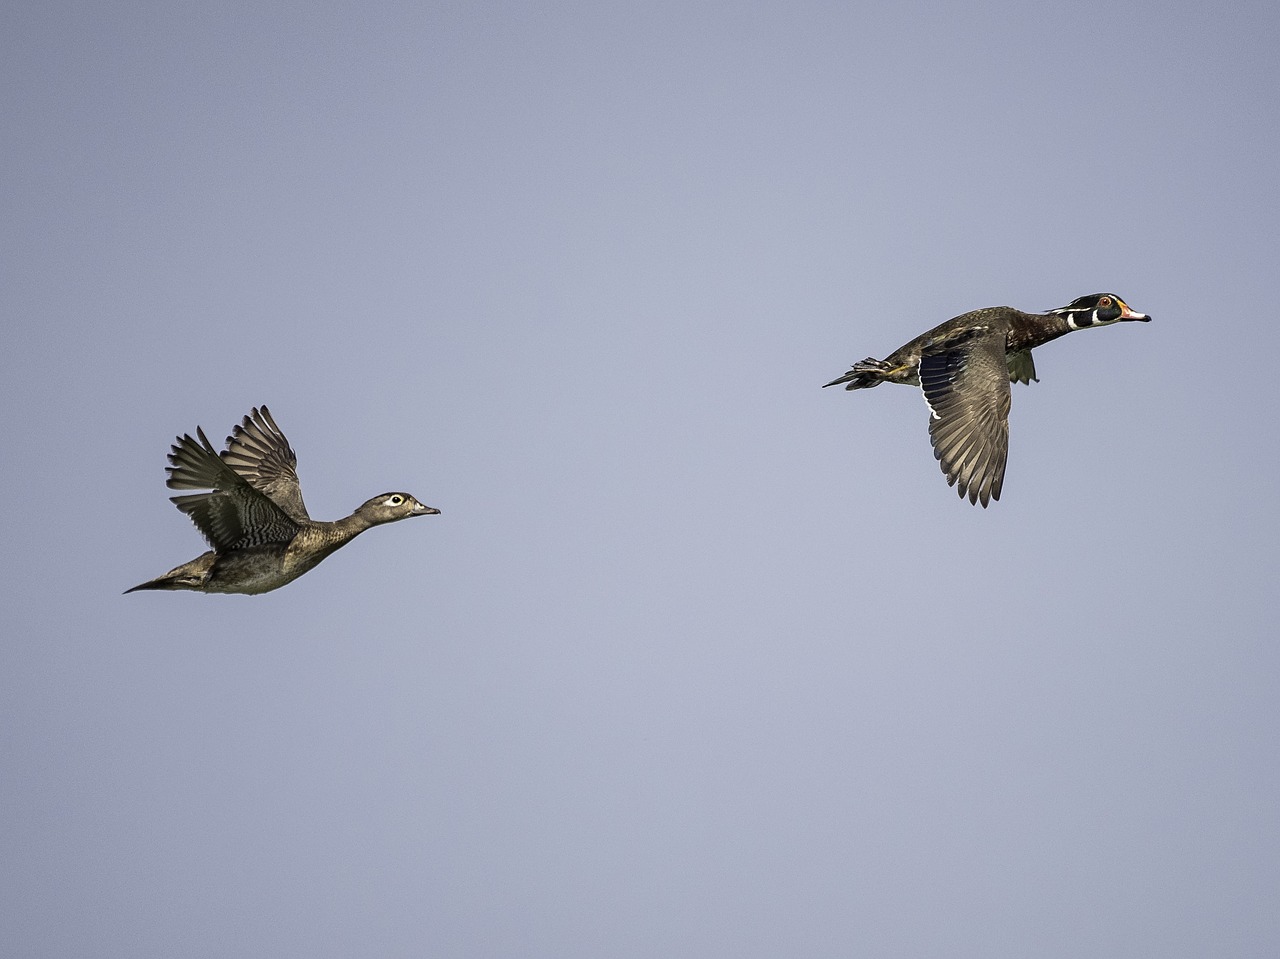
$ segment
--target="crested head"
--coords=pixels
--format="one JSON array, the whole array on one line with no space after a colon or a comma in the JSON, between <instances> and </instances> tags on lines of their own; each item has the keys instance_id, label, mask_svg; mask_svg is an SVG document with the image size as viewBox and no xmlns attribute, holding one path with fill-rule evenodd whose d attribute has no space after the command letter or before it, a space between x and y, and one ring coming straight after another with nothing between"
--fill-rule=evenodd
<instances>
[{"instance_id":1,"label":"crested head","mask_svg":"<svg viewBox=\"0 0 1280 959\"><path fill-rule=\"evenodd\" d=\"M356 510L356 514L361 516L373 524L388 523L415 516L439 514L441 510L423 505L412 495L402 492L387 492L369 499Z\"/></svg>"},{"instance_id":2,"label":"crested head","mask_svg":"<svg viewBox=\"0 0 1280 959\"><path fill-rule=\"evenodd\" d=\"M1136 312L1120 297L1112 293L1096 293L1077 298L1066 306L1047 311L1050 314L1064 316L1070 329L1075 330L1106 325L1123 321L1151 321L1149 315Z\"/></svg>"}]
</instances>

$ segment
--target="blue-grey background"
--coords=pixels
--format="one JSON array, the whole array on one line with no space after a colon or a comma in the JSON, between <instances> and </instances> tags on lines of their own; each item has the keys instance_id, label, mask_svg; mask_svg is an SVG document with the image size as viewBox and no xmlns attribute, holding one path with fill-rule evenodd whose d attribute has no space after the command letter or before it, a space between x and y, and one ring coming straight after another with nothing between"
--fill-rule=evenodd
<instances>
[{"instance_id":1,"label":"blue-grey background","mask_svg":"<svg viewBox=\"0 0 1280 959\"><path fill-rule=\"evenodd\" d=\"M7 956L895 957L1274 956L1280 949L1280 676L1274 388L1280 15L1275 4L828 2L74 3L9 4L0 16L3 107L0 728L0 941ZM203 541L166 499L164 457L174 436L202 425L217 442L255 404L268 403L295 447L311 513L335 519L379 491L405 488L444 513L373 531L285 590L257 598L120 592L202 552ZM1156 319L1070 336L1038 352L1039 384L1015 389L1005 500L984 511L957 500L933 462L919 392L893 387L849 395L819 385L956 313L994 304L1041 310L1108 289Z\"/></svg>"}]
</instances>

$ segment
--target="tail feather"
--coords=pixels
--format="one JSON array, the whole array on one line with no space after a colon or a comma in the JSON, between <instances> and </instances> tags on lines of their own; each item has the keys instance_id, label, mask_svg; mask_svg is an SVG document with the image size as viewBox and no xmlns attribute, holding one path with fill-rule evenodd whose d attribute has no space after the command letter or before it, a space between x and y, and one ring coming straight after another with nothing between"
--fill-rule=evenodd
<instances>
[{"instance_id":1,"label":"tail feather","mask_svg":"<svg viewBox=\"0 0 1280 959\"><path fill-rule=\"evenodd\" d=\"M126 590L125 594L145 590L181 590L186 589L204 591L210 572L216 560L216 553L209 551L191 561L173 569L161 576Z\"/></svg>"},{"instance_id":2,"label":"tail feather","mask_svg":"<svg viewBox=\"0 0 1280 959\"><path fill-rule=\"evenodd\" d=\"M184 588L176 584L176 578L165 576L149 581L143 583L124 591L126 595L135 591L150 590L170 590Z\"/></svg>"},{"instance_id":3,"label":"tail feather","mask_svg":"<svg viewBox=\"0 0 1280 959\"><path fill-rule=\"evenodd\" d=\"M830 386L845 384L846 390L851 390L874 387L884 380L885 376L892 368L886 362L870 357L854 364L848 373L824 385L823 389Z\"/></svg>"}]
</instances>

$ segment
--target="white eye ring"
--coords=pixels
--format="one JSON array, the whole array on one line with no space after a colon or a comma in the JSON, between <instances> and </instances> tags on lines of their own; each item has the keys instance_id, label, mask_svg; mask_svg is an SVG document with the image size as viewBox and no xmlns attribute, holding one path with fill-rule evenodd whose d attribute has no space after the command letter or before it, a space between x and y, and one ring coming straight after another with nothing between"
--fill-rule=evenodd
<instances>
[{"instance_id":1,"label":"white eye ring","mask_svg":"<svg viewBox=\"0 0 1280 959\"><path fill-rule=\"evenodd\" d=\"M403 497L398 494L389 497L386 505L396 506L401 505L404 501Z\"/></svg>"}]
</instances>

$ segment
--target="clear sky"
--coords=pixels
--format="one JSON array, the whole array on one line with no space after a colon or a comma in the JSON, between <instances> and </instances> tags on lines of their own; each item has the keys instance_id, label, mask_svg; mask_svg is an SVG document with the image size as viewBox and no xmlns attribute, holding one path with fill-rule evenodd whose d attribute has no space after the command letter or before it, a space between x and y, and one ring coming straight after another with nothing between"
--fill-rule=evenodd
<instances>
[{"instance_id":1,"label":"clear sky","mask_svg":"<svg viewBox=\"0 0 1280 959\"><path fill-rule=\"evenodd\" d=\"M1280 651L1277 647L1277 439L1265 364L1276 355L1280 9L1275 4L834 2L11 3L1 15L0 483L7 499L0 556L0 952L17 957L849 957L1268 957L1280 954ZM200 535L166 499L164 457L174 436L201 425L215 441L262 402L291 439L311 514L334 519L380 491L406 489L443 514L373 530L291 586L260 597L121 592L202 552ZM890 386L851 395L819 385L959 312L1000 303L1038 311L1108 289L1156 320L1069 335L1036 353L1040 384L1015 387L1004 499L985 511L958 500L933 461L919 391Z\"/></svg>"}]
</instances>

